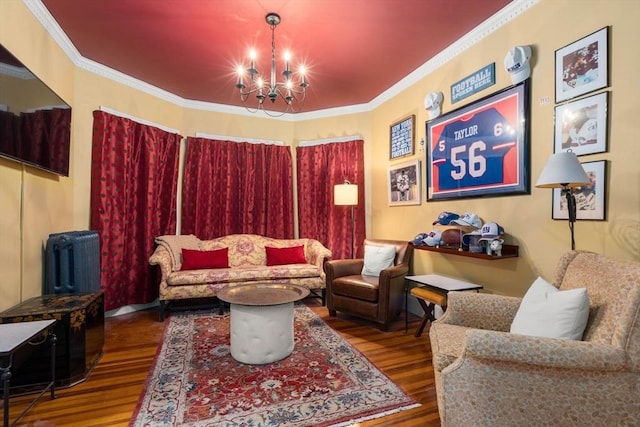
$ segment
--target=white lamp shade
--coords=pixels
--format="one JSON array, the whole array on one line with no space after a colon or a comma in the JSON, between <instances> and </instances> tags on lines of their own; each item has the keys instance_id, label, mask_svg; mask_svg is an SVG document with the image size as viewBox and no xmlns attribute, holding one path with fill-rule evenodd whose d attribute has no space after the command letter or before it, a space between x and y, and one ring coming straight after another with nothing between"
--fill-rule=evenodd
<instances>
[{"instance_id":1,"label":"white lamp shade","mask_svg":"<svg viewBox=\"0 0 640 427\"><path fill-rule=\"evenodd\" d=\"M585 185L591 183L584 169L573 152L568 151L556 153L550 156L535 186L542 188L560 188L565 186L570 187L576 187Z\"/></svg>"},{"instance_id":2,"label":"white lamp shade","mask_svg":"<svg viewBox=\"0 0 640 427\"><path fill-rule=\"evenodd\" d=\"M334 205L349 205L353 206L358 204L358 185L353 184L344 183L346 184L339 184L334 186Z\"/></svg>"}]
</instances>

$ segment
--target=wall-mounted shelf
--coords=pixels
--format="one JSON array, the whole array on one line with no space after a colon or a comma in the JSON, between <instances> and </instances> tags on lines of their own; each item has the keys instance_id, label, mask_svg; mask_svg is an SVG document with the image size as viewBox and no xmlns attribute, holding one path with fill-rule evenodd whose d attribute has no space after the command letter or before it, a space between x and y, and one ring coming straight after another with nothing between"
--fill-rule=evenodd
<instances>
[{"instance_id":1,"label":"wall-mounted shelf","mask_svg":"<svg viewBox=\"0 0 640 427\"><path fill-rule=\"evenodd\" d=\"M414 249L419 250L423 250L441 253L445 254L469 257L490 260L495 260L518 257L519 255L519 247L516 245L510 245L504 244L502 247L502 256L487 255L486 253L475 253L467 251L462 251L455 248L432 247L421 245L415 245L411 243Z\"/></svg>"}]
</instances>

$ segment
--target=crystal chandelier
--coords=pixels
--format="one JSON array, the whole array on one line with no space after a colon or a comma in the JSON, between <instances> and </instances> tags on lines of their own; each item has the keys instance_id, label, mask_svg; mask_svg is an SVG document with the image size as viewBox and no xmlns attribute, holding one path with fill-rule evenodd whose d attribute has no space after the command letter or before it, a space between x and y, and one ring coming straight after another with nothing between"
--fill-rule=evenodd
<instances>
[{"instance_id":1,"label":"crystal chandelier","mask_svg":"<svg viewBox=\"0 0 640 427\"><path fill-rule=\"evenodd\" d=\"M282 19L275 13L268 13L265 18L271 29L272 36L271 51L271 62L270 77L267 83L255 66L256 54L253 49L250 54L250 65L247 70L241 65L237 67L238 79L236 85L245 108L251 112L262 110L269 116L280 116L286 113L299 111L304 103L306 89L309 85L305 72L304 66L300 66L298 73L299 81L294 84L293 73L290 68L290 62L291 56L289 52L285 52L284 61L283 81L277 82L276 75L275 29ZM275 114L265 109L264 103L265 99L269 99L273 105L279 97L287 104L285 110ZM247 102L251 95L255 95L257 103L255 107L251 107Z\"/></svg>"}]
</instances>

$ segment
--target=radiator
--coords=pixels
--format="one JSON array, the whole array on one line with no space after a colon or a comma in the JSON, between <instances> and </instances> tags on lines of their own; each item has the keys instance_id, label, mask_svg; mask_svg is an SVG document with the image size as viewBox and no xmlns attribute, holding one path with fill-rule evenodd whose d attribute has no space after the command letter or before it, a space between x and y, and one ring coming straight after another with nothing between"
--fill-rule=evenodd
<instances>
[{"instance_id":1,"label":"radiator","mask_svg":"<svg viewBox=\"0 0 640 427\"><path fill-rule=\"evenodd\" d=\"M50 234L46 246L46 294L75 294L89 292L95 292L100 290L100 249L99 236L96 231L88 230L84 231L73 231L61 233Z\"/></svg>"}]
</instances>

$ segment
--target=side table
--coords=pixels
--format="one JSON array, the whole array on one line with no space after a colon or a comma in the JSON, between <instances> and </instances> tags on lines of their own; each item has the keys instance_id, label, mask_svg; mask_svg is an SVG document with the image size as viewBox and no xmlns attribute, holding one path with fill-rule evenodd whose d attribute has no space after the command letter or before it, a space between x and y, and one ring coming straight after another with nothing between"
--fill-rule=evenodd
<instances>
[{"instance_id":1,"label":"side table","mask_svg":"<svg viewBox=\"0 0 640 427\"><path fill-rule=\"evenodd\" d=\"M55 352L57 337L52 331L55 320L42 320L36 321L0 325L0 366L1 378L3 385L3 417L4 421L3 425L8 427L15 424L37 401L40 397L50 390L51 398L55 400ZM14 363L14 355L22 348L28 345L38 345L44 343L48 335L51 345L50 368L50 380L30 404L14 419L14 423L10 425L9 418L10 384L12 373L11 371ZM33 342L34 338L41 342Z\"/></svg>"},{"instance_id":2,"label":"side table","mask_svg":"<svg viewBox=\"0 0 640 427\"><path fill-rule=\"evenodd\" d=\"M415 288L415 294L421 306L425 312L420 325L415 334L416 338L421 335L427 322L435 320L434 312L435 304L440 305L446 308L446 296L449 291L465 291L472 290L479 291L484 286L454 278L433 274L426 275L406 276L405 279L405 334L408 330L408 304L409 282L422 286L419 288Z\"/></svg>"}]
</instances>

